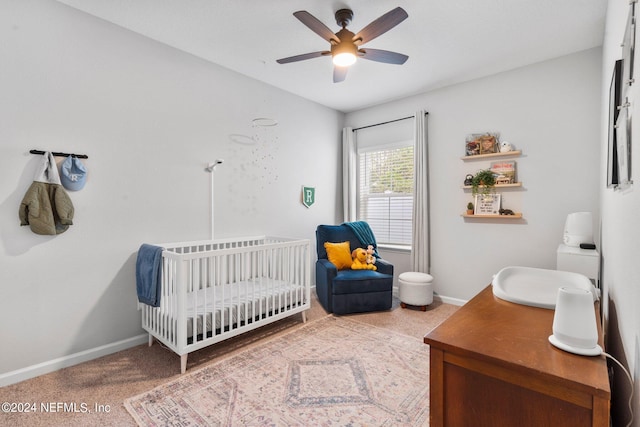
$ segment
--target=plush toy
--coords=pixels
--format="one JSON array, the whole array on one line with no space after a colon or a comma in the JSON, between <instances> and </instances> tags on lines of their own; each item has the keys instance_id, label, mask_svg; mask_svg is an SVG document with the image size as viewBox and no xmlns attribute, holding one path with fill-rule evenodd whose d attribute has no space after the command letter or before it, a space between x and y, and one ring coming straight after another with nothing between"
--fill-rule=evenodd
<instances>
[{"instance_id":1,"label":"plush toy","mask_svg":"<svg viewBox=\"0 0 640 427\"><path fill-rule=\"evenodd\" d=\"M368 245L367 250L366 249L367 255L366 260L367 264L368 264L372 265L376 263L376 258L374 254L374 250L373 245ZM374 270L376 269L375 267Z\"/></svg>"},{"instance_id":2,"label":"plush toy","mask_svg":"<svg viewBox=\"0 0 640 427\"><path fill-rule=\"evenodd\" d=\"M512 151L513 147L512 146L509 142L505 141L501 141L503 142L500 142L500 152L508 152Z\"/></svg>"},{"instance_id":3,"label":"plush toy","mask_svg":"<svg viewBox=\"0 0 640 427\"><path fill-rule=\"evenodd\" d=\"M367 264L367 251L361 248L357 248L352 251L352 256L353 262L350 268L354 270L366 269L373 270L377 270L377 267L372 264Z\"/></svg>"}]
</instances>

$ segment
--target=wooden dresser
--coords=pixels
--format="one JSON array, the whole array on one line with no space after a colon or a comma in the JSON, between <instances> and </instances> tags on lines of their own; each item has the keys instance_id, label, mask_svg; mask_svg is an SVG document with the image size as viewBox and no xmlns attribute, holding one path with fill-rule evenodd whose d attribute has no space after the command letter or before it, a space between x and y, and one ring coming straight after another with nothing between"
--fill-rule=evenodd
<instances>
[{"instance_id":1,"label":"wooden dresser","mask_svg":"<svg viewBox=\"0 0 640 427\"><path fill-rule=\"evenodd\" d=\"M503 426L514 427L536 426L590 426L609 427L610 390L605 356L594 357L580 356L565 352L551 345L547 338L552 332L554 311L516 304L501 300L493 295L490 285L424 338L430 348L430 411L431 427L446 426ZM599 336L602 346L602 332L599 325Z\"/></svg>"}]
</instances>

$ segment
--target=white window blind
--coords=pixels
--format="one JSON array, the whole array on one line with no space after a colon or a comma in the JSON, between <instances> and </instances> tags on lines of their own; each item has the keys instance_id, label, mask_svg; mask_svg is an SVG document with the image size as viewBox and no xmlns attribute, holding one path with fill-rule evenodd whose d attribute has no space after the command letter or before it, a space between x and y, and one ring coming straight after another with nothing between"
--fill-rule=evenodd
<instances>
[{"instance_id":1,"label":"white window blind","mask_svg":"<svg viewBox=\"0 0 640 427\"><path fill-rule=\"evenodd\" d=\"M358 154L359 160L359 187L358 214L359 219L369 222L378 244L405 245L411 245L412 237L413 183L413 164L414 160L413 145L394 143L393 147L363 151Z\"/></svg>"}]
</instances>

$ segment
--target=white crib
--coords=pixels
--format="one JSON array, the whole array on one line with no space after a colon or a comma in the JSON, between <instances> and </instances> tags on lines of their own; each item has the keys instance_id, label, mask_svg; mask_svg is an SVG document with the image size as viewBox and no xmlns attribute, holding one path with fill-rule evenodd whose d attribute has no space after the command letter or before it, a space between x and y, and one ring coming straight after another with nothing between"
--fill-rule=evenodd
<instances>
[{"instance_id":1,"label":"white crib","mask_svg":"<svg viewBox=\"0 0 640 427\"><path fill-rule=\"evenodd\" d=\"M164 248L162 255L161 296L159 308L142 304L142 326L149 334L149 346L156 339L181 356L181 373L185 372L189 353L297 313L302 313L302 320L306 322L305 312L310 306L310 242L306 240L262 236L246 238L164 244L156 244Z\"/></svg>"}]
</instances>

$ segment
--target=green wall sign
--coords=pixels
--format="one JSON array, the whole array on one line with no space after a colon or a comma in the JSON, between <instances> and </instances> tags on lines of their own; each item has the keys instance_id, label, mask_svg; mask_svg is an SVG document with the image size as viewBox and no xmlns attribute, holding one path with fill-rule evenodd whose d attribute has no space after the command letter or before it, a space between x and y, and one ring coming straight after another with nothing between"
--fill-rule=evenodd
<instances>
[{"instance_id":1,"label":"green wall sign","mask_svg":"<svg viewBox=\"0 0 640 427\"><path fill-rule=\"evenodd\" d=\"M306 207L308 208L315 203L315 188L313 187L307 187L303 186L302 189L302 204Z\"/></svg>"}]
</instances>

